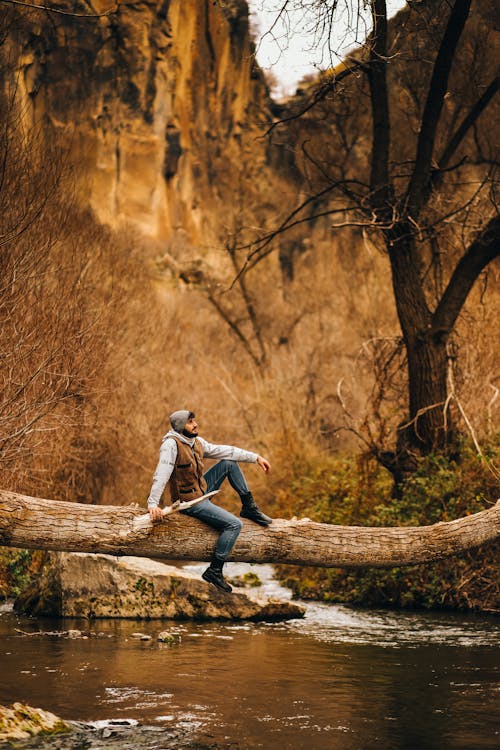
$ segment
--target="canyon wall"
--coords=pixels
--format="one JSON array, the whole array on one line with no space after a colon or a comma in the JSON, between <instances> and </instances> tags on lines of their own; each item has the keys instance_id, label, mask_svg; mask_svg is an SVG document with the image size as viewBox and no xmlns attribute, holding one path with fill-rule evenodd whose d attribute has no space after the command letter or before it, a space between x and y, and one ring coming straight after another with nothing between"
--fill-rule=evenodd
<instances>
[{"instance_id":1,"label":"canyon wall","mask_svg":"<svg viewBox=\"0 0 500 750\"><path fill-rule=\"evenodd\" d=\"M120 1L115 13L97 18L59 15L23 9L11 29L9 44L13 64L9 78L26 128L41 127L47 138L57 137L71 152L81 180L81 197L86 197L100 221L116 226L123 219L135 226L143 235L163 242L181 228L194 243L205 235L207 219L218 205L220 175L226 178L237 160L243 132L247 134L266 116L267 92L261 72L255 65L249 38L246 2L213 3L206 0L147 0L131 4ZM108 0L77 4L79 13L103 12L111 6ZM75 10L75 3L66 3L66 8Z\"/></svg>"}]
</instances>

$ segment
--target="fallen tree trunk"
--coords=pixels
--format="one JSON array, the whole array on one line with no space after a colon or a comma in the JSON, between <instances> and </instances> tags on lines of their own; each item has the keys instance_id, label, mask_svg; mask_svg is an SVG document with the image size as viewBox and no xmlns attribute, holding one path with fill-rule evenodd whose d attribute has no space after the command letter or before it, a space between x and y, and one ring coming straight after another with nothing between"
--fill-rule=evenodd
<instances>
[{"instance_id":1,"label":"fallen tree trunk","mask_svg":"<svg viewBox=\"0 0 500 750\"><path fill-rule=\"evenodd\" d=\"M421 527L353 527L329 525L305 520L276 520L266 529L246 521L229 560L242 562L283 563L333 567L387 567L416 564L451 556L496 540L500 535L500 499L494 506L479 513L452 521ZM211 558L217 533L199 521L177 513L153 527L143 528L136 520L145 510L131 506L122 507L87 505L40 499L0 490L0 545L23 548L102 553L190 561L205 561Z\"/></svg>"}]
</instances>

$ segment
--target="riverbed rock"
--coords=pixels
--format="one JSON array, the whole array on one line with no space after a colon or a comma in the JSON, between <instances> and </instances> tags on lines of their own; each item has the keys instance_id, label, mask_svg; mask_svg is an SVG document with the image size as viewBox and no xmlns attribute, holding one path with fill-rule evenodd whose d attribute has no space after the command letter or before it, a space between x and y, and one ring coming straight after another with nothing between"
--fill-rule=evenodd
<instances>
[{"instance_id":1,"label":"riverbed rock","mask_svg":"<svg viewBox=\"0 0 500 750\"><path fill-rule=\"evenodd\" d=\"M189 571L145 558L129 557L118 558L110 555L81 553L50 553L41 574L18 597L15 603L15 610L20 613L35 615L98 618L228 620L282 620L303 617L305 609L293 603L267 598L236 591L229 595L206 583Z\"/></svg>"},{"instance_id":2,"label":"riverbed rock","mask_svg":"<svg viewBox=\"0 0 500 750\"><path fill-rule=\"evenodd\" d=\"M157 636L157 640L160 642L165 643L169 645L177 644L181 642L181 637L180 633L165 631L161 631Z\"/></svg>"},{"instance_id":3,"label":"riverbed rock","mask_svg":"<svg viewBox=\"0 0 500 750\"><path fill-rule=\"evenodd\" d=\"M40 734L50 734L70 731L70 726L57 716L49 712L39 708L34 708L26 704L15 702L12 707L0 705L0 743L28 738Z\"/></svg>"}]
</instances>

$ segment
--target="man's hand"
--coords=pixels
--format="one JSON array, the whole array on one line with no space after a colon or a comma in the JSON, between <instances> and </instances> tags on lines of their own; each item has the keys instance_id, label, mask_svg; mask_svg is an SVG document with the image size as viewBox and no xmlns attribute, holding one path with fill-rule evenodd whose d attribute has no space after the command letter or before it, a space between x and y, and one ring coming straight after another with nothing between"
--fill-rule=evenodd
<instances>
[{"instance_id":1,"label":"man's hand","mask_svg":"<svg viewBox=\"0 0 500 750\"><path fill-rule=\"evenodd\" d=\"M161 507L155 506L157 507L150 508L149 511L150 516L152 521L154 522L162 520L163 516Z\"/></svg>"},{"instance_id":2,"label":"man's hand","mask_svg":"<svg viewBox=\"0 0 500 750\"><path fill-rule=\"evenodd\" d=\"M269 472L271 468L271 466L268 460L261 456L257 456L257 463L265 473Z\"/></svg>"}]
</instances>

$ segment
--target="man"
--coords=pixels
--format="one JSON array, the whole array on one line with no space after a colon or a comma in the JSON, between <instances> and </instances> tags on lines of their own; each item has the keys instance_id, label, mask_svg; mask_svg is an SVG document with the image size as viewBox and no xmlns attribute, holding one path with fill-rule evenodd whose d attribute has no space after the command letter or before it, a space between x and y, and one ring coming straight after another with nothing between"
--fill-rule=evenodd
<instances>
[{"instance_id":1,"label":"man","mask_svg":"<svg viewBox=\"0 0 500 750\"><path fill-rule=\"evenodd\" d=\"M270 464L263 456L232 446L210 444L198 435L198 428L194 413L188 410L179 410L170 415L171 430L164 436L160 450L160 455L148 501L148 509L153 522L163 518L159 504L166 485L170 481L172 502L192 500L219 488L226 477L239 496L242 503L241 517L249 519L263 526L271 525L272 519L260 511L253 498L238 462L256 462L266 474L270 469ZM179 512L196 518L217 529L220 533L210 566L201 574L204 580L227 592L233 590L224 578L222 568L242 528L242 523L237 517L206 499L187 509ZM205 457L221 460L203 474L203 461Z\"/></svg>"}]
</instances>

